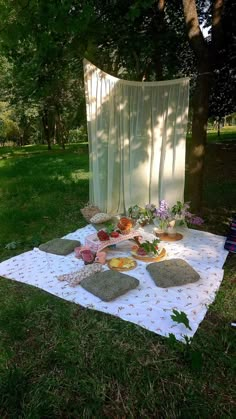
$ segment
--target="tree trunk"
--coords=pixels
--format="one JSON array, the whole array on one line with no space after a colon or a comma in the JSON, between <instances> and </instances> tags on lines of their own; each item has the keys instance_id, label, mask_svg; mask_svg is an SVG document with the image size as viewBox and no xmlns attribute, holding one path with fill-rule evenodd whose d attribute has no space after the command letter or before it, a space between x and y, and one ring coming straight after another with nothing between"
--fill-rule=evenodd
<instances>
[{"instance_id":1,"label":"tree trunk","mask_svg":"<svg viewBox=\"0 0 236 419\"><path fill-rule=\"evenodd\" d=\"M194 91L193 104L192 131L192 138L189 155L188 176L188 190L191 200L191 207L194 212L199 212L202 204L203 186L204 164L206 147L207 133L208 107L211 81L211 75L209 74L200 73L197 78L196 86Z\"/></svg>"},{"instance_id":2,"label":"tree trunk","mask_svg":"<svg viewBox=\"0 0 236 419\"><path fill-rule=\"evenodd\" d=\"M44 132L44 136L48 145L48 150L50 150L52 149L51 144L51 140L49 127L48 114L47 110L45 109L43 112L42 120Z\"/></svg>"},{"instance_id":3,"label":"tree trunk","mask_svg":"<svg viewBox=\"0 0 236 419\"><path fill-rule=\"evenodd\" d=\"M217 134L219 138L220 136L220 121L219 119L217 126Z\"/></svg>"},{"instance_id":4,"label":"tree trunk","mask_svg":"<svg viewBox=\"0 0 236 419\"><path fill-rule=\"evenodd\" d=\"M192 140L190 148L188 175L188 189L191 202L191 207L193 211L199 211L202 203L204 160L206 144L206 134L208 114L209 92L209 57L208 48L201 31L199 24L195 0L182 0L184 15L189 42L195 54L197 61L198 73L193 99L192 135Z\"/></svg>"},{"instance_id":5,"label":"tree trunk","mask_svg":"<svg viewBox=\"0 0 236 419\"><path fill-rule=\"evenodd\" d=\"M56 112L55 117L57 130L56 131L56 137L57 143L61 146L64 151L65 149L65 129L62 118L59 106L56 106Z\"/></svg>"},{"instance_id":6,"label":"tree trunk","mask_svg":"<svg viewBox=\"0 0 236 419\"><path fill-rule=\"evenodd\" d=\"M53 144L56 145L57 131L57 125L56 114L54 120L53 135Z\"/></svg>"},{"instance_id":7,"label":"tree trunk","mask_svg":"<svg viewBox=\"0 0 236 419\"><path fill-rule=\"evenodd\" d=\"M212 77L212 67L217 56L217 48L219 48L222 42L222 38L221 17L223 9L224 0L214 0L212 7L212 43L209 45L204 38L200 28L199 23L196 5L196 0L182 0L185 22L189 41L195 55L197 62L198 76L194 94L193 105L192 136L192 140L189 161L189 190L191 202L191 206L194 211L199 211L202 205L203 187L204 163L206 144L209 99Z\"/></svg>"}]
</instances>

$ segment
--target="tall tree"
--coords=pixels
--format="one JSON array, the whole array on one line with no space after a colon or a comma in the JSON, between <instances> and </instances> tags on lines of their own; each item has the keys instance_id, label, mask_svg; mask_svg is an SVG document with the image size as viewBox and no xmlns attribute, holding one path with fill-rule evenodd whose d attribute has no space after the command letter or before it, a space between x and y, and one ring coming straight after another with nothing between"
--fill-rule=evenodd
<instances>
[{"instance_id":1,"label":"tall tree","mask_svg":"<svg viewBox=\"0 0 236 419\"><path fill-rule=\"evenodd\" d=\"M57 139L63 147L68 131L67 126L69 114L74 113L73 108L77 104L83 102L82 63L82 58L87 48L88 40L92 37L91 30L94 26L94 16L92 2L80 1L74 1L34 0L27 2L23 0L12 1L10 6L7 0L0 0L1 29L2 35L0 42L1 52L12 66L12 77L13 81L11 103L16 104L21 104L25 106L35 104L38 108L38 114L41 118L44 136L50 150L52 140Z\"/></svg>"},{"instance_id":2,"label":"tall tree","mask_svg":"<svg viewBox=\"0 0 236 419\"><path fill-rule=\"evenodd\" d=\"M231 0L225 0L224 11L222 17L222 25L224 36L224 44L219 53L219 59L216 64L214 71L214 82L210 97L209 116L220 119L236 111L235 95L236 89L236 20L231 17L236 16L236 2L232 2Z\"/></svg>"},{"instance_id":3,"label":"tall tree","mask_svg":"<svg viewBox=\"0 0 236 419\"><path fill-rule=\"evenodd\" d=\"M193 101L192 146L190 158L189 172L192 206L197 210L201 205L202 189L209 97L214 71L218 67L221 48L223 42L222 19L225 4L230 8L230 0L182 0L182 4L177 0L106 0L47 0L32 0L28 2L24 0L0 0L1 30L0 52L11 65L12 85L9 89L11 100L20 103L34 103L38 108L38 113L42 119L45 135L49 145L53 138L58 138L63 144L67 131L67 121L73 122L77 116L73 110L79 104L83 104L82 86L83 74L81 57L85 56L105 70L117 76L139 80L158 80L182 76L197 72ZM211 29L211 37L209 41L203 37L200 25L206 18ZM188 38L194 55L187 44Z\"/></svg>"},{"instance_id":4,"label":"tall tree","mask_svg":"<svg viewBox=\"0 0 236 419\"><path fill-rule=\"evenodd\" d=\"M202 202L204 163L204 159L206 146L207 124L208 117L209 99L213 75L213 71L219 58L219 52L222 48L223 42L222 19L224 0L215 0L211 2L211 39L209 43L204 37L200 26L198 9L196 0L182 0L185 22L189 41L196 58L197 76L193 100L192 136L192 140L189 164L189 189L191 192L191 197L192 207L196 210L200 210Z\"/></svg>"},{"instance_id":5,"label":"tall tree","mask_svg":"<svg viewBox=\"0 0 236 419\"><path fill-rule=\"evenodd\" d=\"M229 0L182 0L182 8L179 1L157 0L148 0L144 2L137 0L133 2L127 2L122 6L129 8L129 19L125 19L125 30L118 18L121 37L121 44L117 41L113 41L112 45L117 45L118 55L127 57L130 50L129 59L135 58L134 62L122 61L136 69L137 79L141 79L143 74L146 80L152 78L157 80L184 75L195 74L192 83L191 101L192 127L192 137L189 161L189 182L188 187L193 207L196 211L200 210L202 202L204 166L204 160L206 144L207 125L210 93L214 82L215 89L219 89L219 82L215 76L215 69L219 69L219 65L224 55L224 66L228 61L229 54L221 55L225 44L225 35L227 29L222 30L222 19L226 13L225 3L231 11L233 6ZM210 27L211 38L204 38L201 27L204 22ZM188 39L192 54L186 45L186 39ZM234 67L231 63L229 72ZM127 10L123 15L127 17ZM120 5L121 1L114 2ZM112 33L118 34L113 29ZM146 67L144 62L149 63Z\"/></svg>"}]
</instances>

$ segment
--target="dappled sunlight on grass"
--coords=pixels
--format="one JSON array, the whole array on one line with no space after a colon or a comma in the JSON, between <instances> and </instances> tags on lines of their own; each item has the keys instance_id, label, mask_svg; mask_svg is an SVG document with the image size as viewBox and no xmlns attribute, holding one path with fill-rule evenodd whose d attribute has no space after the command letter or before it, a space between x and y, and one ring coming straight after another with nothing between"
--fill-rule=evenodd
<instances>
[{"instance_id":1,"label":"dappled sunlight on grass","mask_svg":"<svg viewBox=\"0 0 236 419\"><path fill-rule=\"evenodd\" d=\"M60 236L78 228L79 222L79 208L88 201L88 154L79 155L74 153L75 148L73 144L72 150L64 153L50 152L45 153L45 149L40 153L36 146L37 155L25 153L20 157L16 155L9 159L0 160L0 165L1 187L0 192L3 199L0 203L1 229L1 234L0 243L7 243L20 238L24 242L28 240L30 236L40 234L42 242L53 237L55 233ZM35 147L28 147L27 150L31 150ZM42 226L47 227L41 231Z\"/></svg>"},{"instance_id":2,"label":"dappled sunlight on grass","mask_svg":"<svg viewBox=\"0 0 236 419\"><path fill-rule=\"evenodd\" d=\"M76 181L78 180L82 180L89 179L89 173L84 171L85 170L78 170L71 173L71 176L72 180Z\"/></svg>"},{"instance_id":3,"label":"dappled sunlight on grass","mask_svg":"<svg viewBox=\"0 0 236 419\"><path fill-rule=\"evenodd\" d=\"M55 175L50 177L52 178L50 179L59 181L65 184L70 184L71 182L75 182L83 180L88 180L89 178L89 174L82 169L81 170L77 170L71 173L69 178L62 175Z\"/></svg>"},{"instance_id":4,"label":"dappled sunlight on grass","mask_svg":"<svg viewBox=\"0 0 236 419\"><path fill-rule=\"evenodd\" d=\"M4 159L0 160L0 170L3 166L4 167L8 165L8 163L6 159L2 160Z\"/></svg>"},{"instance_id":5,"label":"dappled sunlight on grass","mask_svg":"<svg viewBox=\"0 0 236 419\"><path fill-rule=\"evenodd\" d=\"M219 137L218 134L217 130L209 129L207 132L207 141L210 142L226 142L227 140L230 141L236 141L236 126L226 126L220 128L220 133Z\"/></svg>"}]
</instances>

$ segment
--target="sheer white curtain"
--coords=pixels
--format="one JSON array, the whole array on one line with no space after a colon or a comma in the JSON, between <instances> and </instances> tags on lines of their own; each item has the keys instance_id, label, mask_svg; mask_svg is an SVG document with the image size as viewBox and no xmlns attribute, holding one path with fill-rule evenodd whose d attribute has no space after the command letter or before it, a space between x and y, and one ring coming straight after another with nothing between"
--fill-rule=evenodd
<instances>
[{"instance_id":1,"label":"sheer white curtain","mask_svg":"<svg viewBox=\"0 0 236 419\"><path fill-rule=\"evenodd\" d=\"M84 70L90 161L90 202L98 206L101 210L111 213L125 213L129 206L137 204L143 206L148 203L158 204L161 199L165 199L172 205L178 200L183 200L185 175L185 150L189 95L189 78L158 82L137 82L121 80L105 73L89 62L84 59Z\"/></svg>"}]
</instances>

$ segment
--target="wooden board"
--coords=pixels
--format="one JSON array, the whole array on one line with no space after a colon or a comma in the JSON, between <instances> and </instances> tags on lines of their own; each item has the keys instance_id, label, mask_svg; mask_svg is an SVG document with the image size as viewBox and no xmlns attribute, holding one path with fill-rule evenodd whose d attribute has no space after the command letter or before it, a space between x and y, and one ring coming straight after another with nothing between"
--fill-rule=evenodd
<instances>
[{"instance_id":1,"label":"wooden board","mask_svg":"<svg viewBox=\"0 0 236 419\"><path fill-rule=\"evenodd\" d=\"M132 251L132 256L139 260L146 262L157 262L163 260L166 256L166 249L163 248L161 252L158 256L153 257L141 256L137 255L135 251Z\"/></svg>"},{"instance_id":2,"label":"wooden board","mask_svg":"<svg viewBox=\"0 0 236 419\"><path fill-rule=\"evenodd\" d=\"M107 262L108 267L112 270L119 271L129 271L135 269L137 265L137 262L131 258L129 257L128 259L132 260L133 264L134 265L129 268L121 267L115 267L111 266L111 260L114 259L119 259L121 260L127 258L125 257L116 257L109 259Z\"/></svg>"},{"instance_id":3,"label":"wooden board","mask_svg":"<svg viewBox=\"0 0 236 419\"><path fill-rule=\"evenodd\" d=\"M167 233L161 233L160 235L156 234L160 239L161 241L172 242L181 240L183 237L183 235L179 233L177 233L174 235L170 235Z\"/></svg>"}]
</instances>

